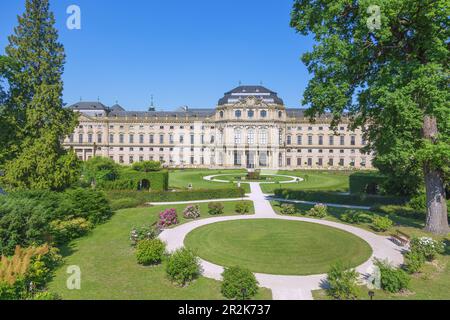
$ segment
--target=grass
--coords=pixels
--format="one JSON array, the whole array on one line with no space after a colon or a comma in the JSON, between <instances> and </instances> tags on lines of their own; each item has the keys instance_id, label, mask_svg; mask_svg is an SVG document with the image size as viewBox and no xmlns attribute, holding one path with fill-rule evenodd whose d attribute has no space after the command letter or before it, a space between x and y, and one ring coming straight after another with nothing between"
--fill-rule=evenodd
<instances>
[{"instance_id":1,"label":"grass","mask_svg":"<svg viewBox=\"0 0 450 320\"><path fill-rule=\"evenodd\" d=\"M210 188L220 189L228 187L236 187L236 185L230 181L230 183L224 183L208 181L202 179L207 176L225 174L244 174L247 172L244 170L202 170L171 170L169 173L169 186L171 189L186 190L188 189L189 184L192 184L193 189L212 189ZM250 191L250 187L246 184L242 184L242 186L248 194Z\"/></svg>"},{"instance_id":2,"label":"grass","mask_svg":"<svg viewBox=\"0 0 450 320\"><path fill-rule=\"evenodd\" d=\"M375 232L372 227L372 218L376 216L386 216L383 214L365 210L355 210L365 213L363 221L354 226L382 235L389 235L397 230L399 230L411 236L419 236L430 235L420 229L425 227L424 221L393 214L389 215L389 217L394 223L393 227L385 232ZM328 207L328 211L329 215L324 219L345 224L349 224L342 220L341 218L343 214L351 209L332 207ZM298 213L291 216L304 217L306 212L311 209L314 205L304 204L293 204ZM276 213L280 214L281 206L284 202L275 201L271 201L271 204Z\"/></svg>"},{"instance_id":3,"label":"grass","mask_svg":"<svg viewBox=\"0 0 450 320\"><path fill-rule=\"evenodd\" d=\"M201 258L226 267L237 265L248 268L254 272L271 274L290 275L306 275L326 273L329 269L330 265L340 260L348 262L352 267L356 267L369 259L372 253L370 246L364 240L344 231L312 223L267 219L257 220L233 221L213 224L196 229L189 234L185 241L186 246L196 250Z\"/></svg>"},{"instance_id":4,"label":"grass","mask_svg":"<svg viewBox=\"0 0 450 320\"><path fill-rule=\"evenodd\" d=\"M165 277L165 261L161 266L149 267L144 267L137 264L134 251L130 244L129 236L132 228L137 226L150 225L157 221L159 212L167 207L153 207L129 209L118 211L110 221L98 227L89 235L73 242L68 247L61 249L64 256L64 265L57 270L54 278L49 285L49 289L67 300L152 300L201 300L224 299L220 292L221 282L201 277L187 287L181 288L174 285ZM67 266L77 265L82 269L81 290L67 290L66 281L69 276L66 272ZM256 299L271 299L271 291L266 289L261 289ZM237 202L225 203L225 215L234 215L234 207ZM180 217L185 206L170 206L176 208L182 224L187 221ZM200 204L203 219L208 216L207 211L207 204Z\"/></svg>"},{"instance_id":5,"label":"grass","mask_svg":"<svg viewBox=\"0 0 450 320\"><path fill-rule=\"evenodd\" d=\"M433 263L428 263L420 274L413 275L410 283L410 287L408 291L403 293L393 294L379 290L375 290L375 295L374 300L450 300L450 256L447 255L439 257L439 259ZM368 293L369 289L364 286L358 287L357 298L359 300L369 300ZM315 300L329 300L331 299L324 290L313 291L313 296Z\"/></svg>"},{"instance_id":6,"label":"grass","mask_svg":"<svg viewBox=\"0 0 450 320\"><path fill-rule=\"evenodd\" d=\"M272 193L276 189L283 188L297 190L331 191L342 192L347 192L349 189L349 180L350 172L332 171L304 171L297 170L293 171L276 171L275 174L295 176L305 179L303 181L298 183L282 184L268 184L260 185L264 193Z\"/></svg>"},{"instance_id":7,"label":"grass","mask_svg":"<svg viewBox=\"0 0 450 320\"><path fill-rule=\"evenodd\" d=\"M228 176L222 176L217 178L217 179L224 180L232 182L236 182L240 181L244 183L247 182L258 182L262 183L277 182L289 181L292 180L291 178L278 176L269 176L261 175L261 179L259 180L251 180L245 179L244 181L244 177L248 174L244 173L243 174Z\"/></svg>"}]
</instances>

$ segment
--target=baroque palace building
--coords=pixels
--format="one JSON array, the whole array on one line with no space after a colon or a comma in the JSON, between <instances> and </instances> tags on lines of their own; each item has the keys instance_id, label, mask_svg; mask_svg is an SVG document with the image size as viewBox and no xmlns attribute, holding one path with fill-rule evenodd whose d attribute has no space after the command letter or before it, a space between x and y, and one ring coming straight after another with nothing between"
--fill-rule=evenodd
<instances>
[{"instance_id":1,"label":"baroque palace building","mask_svg":"<svg viewBox=\"0 0 450 320\"><path fill-rule=\"evenodd\" d=\"M94 156L109 157L121 164L131 164L135 162L151 160L162 162L166 167L195 168L220 168L277 169L372 169L372 155L361 152L365 143L361 128L351 132L345 119L336 132L329 129L331 118L325 114L312 125L304 115L304 109L286 108L282 100L276 93L262 86L240 86L224 94L215 109L191 109L185 106L174 112L160 112L151 107L148 112L127 111L118 104L108 107L99 102L80 102L68 107L75 112L80 112L80 122L74 133L64 141L65 147L74 149L80 159L85 161Z\"/></svg>"}]
</instances>

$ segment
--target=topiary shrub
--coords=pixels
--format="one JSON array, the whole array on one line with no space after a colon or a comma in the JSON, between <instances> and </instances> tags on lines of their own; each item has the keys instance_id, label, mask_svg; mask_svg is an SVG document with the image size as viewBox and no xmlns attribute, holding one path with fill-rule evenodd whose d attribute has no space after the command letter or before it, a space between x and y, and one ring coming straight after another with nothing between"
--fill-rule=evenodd
<instances>
[{"instance_id":1,"label":"topiary shrub","mask_svg":"<svg viewBox=\"0 0 450 320\"><path fill-rule=\"evenodd\" d=\"M157 239L150 240L143 240L138 242L136 250L136 257L139 264L147 266L157 264L161 262L163 257L165 253L165 244L161 240Z\"/></svg>"},{"instance_id":2,"label":"topiary shrub","mask_svg":"<svg viewBox=\"0 0 450 320\"><path fill-rule=\"evenodd\" d=\"M240 202L236 204L235 208L235 212L242 215L248 214L250 211L250 205L248 203L242 202Z\"/></svg>"},{"instance_id":3,"label":"topiary shrub","mask_svg":"<svg viewBox=\"0 0 450 320\"><path fill-rule=\"evenodd\" d=\"M379 268L381 277L381 287L382 289L391 293L397 293L408 289L410 281L410 277L406 272L401 269L396 268L392 266L386 261L376 260L375 265Z\"/></svg>"},{"instance_id":4,"label":"topiary shrub","mask_svg":"<svg viewBox=\"0 0 450 320\"><path fill-rule=\"evenodd\" d=\"M393 225L393 221L387 217L377 216L373 218L372 224L372 228L376 231L380 232L384 232L390 229Z\"/></svg>"},{"instance_id":5,"label":"topiary shrub","mask_svg":"<svg viewBox=\"0 0 450 320\"><path fill-rule=\"evenodd\" d=\"M326 217L327 215L328 217L328 209L326 205L321 204L317 204L307 212L308 215L313 217L321 219Z\"/></svg>"},{"instance_id":6,"label":"topiary shrub","mask_svg":"<svg viewBox=\"0 0 450 320\"><path fill-rule=\"evenodd\" d=\"M255 296L258 292L258 283L254 274L250 270L236 266L234 267L226 268L222 274L223 280L221 290L222 294L228 299L241 300L239 299L245 300L250 299Z\"/></svg>"},{"instance_id":7,"label":"topiary shrub","mask_svg":"<svg viewBox=\"0 0 450 320\"><path fill-rule=\"evenodd\" d=\"M348 269L340 262L332 265L330 270L327 275L328 286L326 289L327 294L334 299L339 300L352 300L356 298L357 292L357 287L358 273L353 269Z\"/></svg>"},{"instance_id":8,"label":"topiary shrub","mask_svg":"<svg viewBox=\"0 0 450 320\"><path fill-rule=\"evenodd\" d=\"M435 260L438 255L444 253L445 249L445 244L441 241L437 241L431 238L427 237L421 237L419 238L412 238L410 245L410 250L415 253L423 256L427 261L431 261Z\"/></svg>"},{"instance_id":9,"label":"topiary shrub","mask_svg":"<svg viewBox=\"0 0 450 320\"><path fill-rule=\"evenodd\" d=\"M137 227L133 228L130 234L130 239L133 247L137 246L137 245L140 241L147 240L152 240L156 238L159 234L159 229L154 227L142 227L138 228Z\"/></svg>"},{"instance_id":10,"label":"topiary shrub","mask_svg":"<svg viewBox=\"0 0 450 320\"><path fill-rule=\"evenodd\" d=\"M166 272L170 280L180 286L184 286L198 277L201 273L201 269L199 260L196 256L190 249L183 248L176 251L168 257L168 262L166 268Z\"/></svg>"},{"instance_id":11,"label":"topiary shrub","mask_svg":"<svg viewBox=\"0 0 450 320\"><path fill-rule=\"evenodd\" d=\"M282 204L281 206L280 213L283 215L293 215L297 213L296 207L294 205L290 204Z\"/></svg>"},{"instance_id":12,"label":"topiary shrub","mask_svg":"<svg viewBox=\"0 0 450 320\"><path fill-rule=\"evenodd\" d=\"M212 202L208 204L208 211L210 215L220 215L224 213L224 205L220 202Z\"/></svg>"},{"instance_id":13,"label":"topiary shrub","mask_svg":"<svg viewBox=\"0 0 450 320\"><path fill-rule=\"evenodd\" d=\"M177 214L176 209L172 208L173 209L168 209L160 213L159 217L160 219L158 225L159 228L162 229L178 224L178 218Z\"/></svg>"},{"instance_id":14,"label":"topiary shrub","mask_svg":"<svg viewBox=\"0 0 450 320\"><path fill-rule=\"evenodd\" d=\"M201 214L200 211L200 207L197 205L191 205L186 207L183 213L184 218L189 219L196 219L200 218Z\"/></svg>"}]
</instances>

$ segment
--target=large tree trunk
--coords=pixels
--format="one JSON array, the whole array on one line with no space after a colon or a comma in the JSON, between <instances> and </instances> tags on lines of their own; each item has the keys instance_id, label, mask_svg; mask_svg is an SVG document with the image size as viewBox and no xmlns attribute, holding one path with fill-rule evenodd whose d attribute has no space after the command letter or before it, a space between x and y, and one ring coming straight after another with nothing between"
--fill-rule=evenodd
<instances>
[{"instance_id":1,"label":"large tree trunk","mask_svg":"<svg viewBox=\"0 0 450 320\"><path fill-rule=\"evenodd\" d=\"M447 235L450 231L448 221L448 214L447 210L445 186L442 174L438 169L434 168L428 164L424 164L424 171L427 203L427 209L426 230L434 234L441 235ZM434 142L436 141L438 133L437 121L435 117L425 116L424 120L423 131L424 138Z\"/></svg>"}]
</instances>

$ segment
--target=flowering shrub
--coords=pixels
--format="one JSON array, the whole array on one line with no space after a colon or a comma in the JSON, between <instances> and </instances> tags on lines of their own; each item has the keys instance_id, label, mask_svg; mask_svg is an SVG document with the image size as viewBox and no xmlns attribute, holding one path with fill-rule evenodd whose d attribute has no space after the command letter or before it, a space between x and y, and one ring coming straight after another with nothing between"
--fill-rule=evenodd
<instances>
[{"instance_id":1,"label":"flowering shrub","mask_svg":"<svg viewBox=\"0 0 450 320\"><path fill-rule=\"evenodd\" d=\"M198 219L200 216L200 209L198 205L191 205L187 207L186 207L183 213L184 218L189 219Z\"/></svg>"},{"instance_id":2,"label":"flowering shrub","mask_svg":"<svg viewBox=\"0 0 450 320\"><path fill-rule=\"evenodd\" d=\"M178 218L177 214L176 209L172 208L173 209L168 209L160 213L160 220L158 224L158 226L161 230L162 229L178 224Z\"/></svg>"},{"instance_id":3,"label":"flowering shrub","mask_svg":"<svg viewBox=\"0 0 450 320\"><path fill-rule=\"evenodd\" d=\"M380 232L384 232L391 228L393 224L393 221L387 217L375 216L377 217L374 217L372 222L372 226L374 230Z\"/></svg>"},{"instance_id":4,"label":"flowering shrub","mask_svg":"<svg viewBox=\"0 0 450 320\"><path fill-rule=\"evenodd\" d=\"M445 244L441 241L437 241L427 237L423 237L419 238L415 238L411 240L411 251L421 255L428 261L433 261L438 254L442 254L445 250Z\"/></svg>"},{"instance_id":5,"label":"flowering shrub","mask_svg":"<svg viewBox=\"0 0 450 320\"><path fill-rule=\"evenodd\" d=\"M208 211L210 215L220 215L224 213L224 206L222 203L218 202L212 202L208 204Z\"/></svg>"},{"instance_id":6,"label":"flowering shrub","mask_svg":"<svg viewBox=\"0 0 450 320\"><path fill-rule=\"evenodd\" d=\"M281 206L280 213L283 215L292 215L296 214L296 209L294 205L290 204L282 204Z\"/></svg>"},{"instance_id":7,"label":"flowering shrub","mask_svg":"<svg viewBox=\"0 0 450 320\"><path fill-rule=\"evenodd\" d=\"M307 214L313 217L320 218L325 218L328 214L328 209L326 205L322 204L318 204L313 207L313 208L309 210Z\"/></svg>"},{"instance_id":8,"label":"flowering shrub","mask_svg":"<svg viewBox=\"0 0 450 320\"><path fill-rule=\"evenodd\" d=\"M139 241L146 240L150 240L155 239L158 235L158 231L156 228L150 227L144 227L136 228L137 227L133 228L130 234L130 239L132 243L132 246L135 247Z\"/></svg>"}]
</instances>

